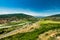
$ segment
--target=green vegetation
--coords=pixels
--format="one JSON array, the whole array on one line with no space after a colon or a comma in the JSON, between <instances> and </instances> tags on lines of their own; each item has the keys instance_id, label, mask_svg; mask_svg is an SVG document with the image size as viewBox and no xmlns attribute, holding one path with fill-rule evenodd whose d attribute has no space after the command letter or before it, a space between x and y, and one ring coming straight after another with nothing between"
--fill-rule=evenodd
<instances>
[{"instance_id":1,"label":"green vegetation","mask_svg":"<svg viewBox=\"0 0 60 40\"><path fill-rule=\"evenodd\" d=\"M56 21L60 21L60 14L55 14L57 15L53 15L46 17L44 17L44 20L51 20Z\"/></svg>"},{"instance_id":2,"label":"green vegetation","mask_svg":"<svg viewBox=\"0 0 60 40\"><path fill-rule=\"evenodd\" d=\"M25 25L26 23L27 22L31 22L31 24L37 21L38 21L38 19L32 16L20 13L18 13L14 14L16 13L12 14L2 15L0 15L0 34L4 34L14 30L22 27L24 25L20 25L23 24ZM6 27L8 28L3 28ZM24 24L24 23L25 23L25 24Z\"/></svg>"},{"instance_id":3,"label":"green vegetation","mask_svg":"<svg viewBox=\"0 0 60 40\"><path fill-rule=\"evenodd\" d=\"M39 29L35 29L35 30L31 32L23 33L20 34L20 33L6 38L0 39L3 40L36 40L40 34L43 34L44 32L48 32L47 31L56 29L56 30L60 29L60 23L51 23L49 22L45 24L46 23L42 21L40 24L41 24ZM43 23L42 24L42 22L43 22Z\"/></svg>"},{"instance_id":4,"label":"green vegetation","mask_svg":"<svg viewBox=\"0 0 60 40\"><path fill-rule=\"evenodd\" d=\"M7 23L13 21L14 21L17 20L15 21L23 20L35 22L39 19L32 16L21 13L13 13L15 14L10 14L4 15L0 15L0 20L7 20Z\"/></svg>"},{"instance_id":5,"label":"green vegetation","mask_svg":"<svg viewBox=\"0 0 60 40\"><path fill-rule=\"evenodd\" d=\"M44 18L40 18L40 23L39 24L41 25L39 27L40 27L39 29L36 29L34 31L31 31L31 32L26 32L26 33L18 33L18 34L4 38L0 39L0 40L37 40L37 38L40 38L38 36L50 30L57 30L60 29L60 14L56 15L49 16ZM4 33L10 32L10 31L15 30L17 28L17 29L20 28L20 25L17 24L23 23L23 22L32 22L30 24L37 22L39 20L39 18L36 18L32 16L26 15L25 14L10 14L10 15L8 14L8 15L4 15L4 16L2 15L1 18L5 19L4 18L7 18L8 17L8 20L10 20L10 22L7 23L7 25L17 25L17 26L14 26L10 28L6 28L6 29L4 28L4 29L0 29L0 32L3 33L4 32ZM50 37L50 39L49 40L54 40L53 37ZM15 21L17 19L18 22L12 22L12 21ZM11 20L9 18L11 18ZM46 35L48 35L47 33ZM11 20L13 20L11 21ZM1 31L1 30L3 30ZM14 17L14 18L13 18Z\"/></svg>"},{"instance_id":6,"label":"green vegetation","mask_svg":"<svg viewBox=\"0 0 60 40\"><path fill-rule=\"evenodd\" d=\"M19 28L22 28L22 26L31 23L31 22L21 22L20 24L19 22L13 24L13 23L9 23L9 25L7 25L7 26L6 25L2 28L2 27L0 27L0 34L4 34ZM6 26L6 27L5 27Z\"/></svg>"}]
</instances>

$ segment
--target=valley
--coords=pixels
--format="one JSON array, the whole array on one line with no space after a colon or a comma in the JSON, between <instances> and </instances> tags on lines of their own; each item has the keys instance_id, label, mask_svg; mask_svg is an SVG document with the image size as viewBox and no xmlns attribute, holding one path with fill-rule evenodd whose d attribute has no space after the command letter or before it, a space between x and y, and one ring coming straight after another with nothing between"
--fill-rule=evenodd
<instances>
[{"instance_id":1,"label":"valley","mask_svg":"<svg viewBox=\"0 0 60 40\"><path fill-rule=\"evenodd\" d=\"M60 40L60 21L57 21L60 19L51 19L57 17L56 15L54 16L52 16L40 18L31 18L33 19L29 18L30 19L26 18L22 20L21 21L21 17L20 19L19 17L20 21L19 20L17 21L13 20L15 21L11 21L5 24L2 24L0 27L1 27L0 30L0 34L1 32L0 36L0 40ZM60 17L59 15L58 18ZM20 15L21 15L21 14L20 13ZM3 31L4 31L4 32L3 33Z\"/></svg>"}]
</instances>

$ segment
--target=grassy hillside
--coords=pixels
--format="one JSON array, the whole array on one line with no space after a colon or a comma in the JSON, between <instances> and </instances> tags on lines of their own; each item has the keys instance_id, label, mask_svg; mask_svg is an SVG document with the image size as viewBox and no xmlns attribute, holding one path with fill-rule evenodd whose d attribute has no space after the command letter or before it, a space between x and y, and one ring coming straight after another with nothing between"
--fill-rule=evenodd
<instances>
[{"instance_id":1,"label":"grassy hillside","mask_svg":"<svg viewBox=\"0 0 60 40\"><path fill-rule=\"evenodd\" d=\"M15 35L9 36L10 37L2 38L2 39L0 39L0 40L57 40L57 39L60 39L60 17L59 14L58 15L52 15L52 16L49 16L44 18L41 18L41 20L40 21L39 20L37 24L34 25L40 24L38 26L36 26L36 28L34 27L35 29L33 31L30 31L30 32L29 31L24 33L19 33ZM32 30L33 28L29 29ZM28 28L31 27L29 26ZM37 27L39 27L38 29ZM59 38L57 38L58 36ZM32 25L31 25L33 27ZM35 19L34 20L35 20ZM36 21L35 21L36 22ZM31 24L32 24L32 23ZM27 30L27 29L26 30Z\"/></svg>"},{"instance_id":2,"label":"grassy hillside","mask_svg":"<svg viewBox=\"0 0 60 40\"><path fill-rule=\"evenodd\" d=\"M23 17L21 18L25 17L23 18L31 17L32 17L32 16L21 13L12 13L14 14L10 14L0 15L0 18L8 18L15 17L20 18Z\"/></svg>"},{"instance_id":3,"label":"grassy hillside","mask_svg":"<svg viewBox=\"0 0 60 40\"><path fill-rule=\"evenodd\" d=\"M13 13L15 14L10 14L0 15L0 34L8 33L9 32L18 28L22 27L24 25L19 25L21 24L25 24L23 23L28 24L25 22L29 22L33 23L39 20L37 19L39 18L36 18L30 15L28 15L21 13ZM6 27L8 28L5 28Z\"/></svg>"},{"instance_id":4,"label":"grassy hillside","mask_svg":"<svg viewBox=\"0 0 60 40\"><path fill-rule=\"evenodd\" d=\"M44 20L51 20L56 21L60 21L60 14L55 14L57 15L53 15L45 17Z\"/></svg>"},{"instance_id":5,"label":"grassy hillside","mask_svg":"<svg viewBox=\"0 0 60 40\"><path fill-rule=\"evenodd\" d=\"M22 20L33 21L37 21L38 19L32 16L21 13L13 13L15 14L10 14L0 15L0 23L8 22L12 21L16 20L14 21ZM3 21L2 22L2 20L3 20Z\"/></svg>"},{"instance_id":6,"label":"grassy hillside","mask_svg":"<svg viewBox=\"0 0 60 40\"><path fill-rule=\"evenodd\" d=\"M33 30L35 31L25 33L21 33L11 36L10 36L6 38L0 39L3 40L37 40L39 37L39 40L40 40L44 39L45 40L43 37L40 39L39 36L40 35L44 33L49 31L50 30L56 30L60 29L60 23L56 22L57 21L48 22L48 23L45 21L41 21L40 26L40 28L38 29ZM46 36L48 35L47 33ZM52 39L51 38L51 40L52 40Z\"/></svg>"}]
</instances>

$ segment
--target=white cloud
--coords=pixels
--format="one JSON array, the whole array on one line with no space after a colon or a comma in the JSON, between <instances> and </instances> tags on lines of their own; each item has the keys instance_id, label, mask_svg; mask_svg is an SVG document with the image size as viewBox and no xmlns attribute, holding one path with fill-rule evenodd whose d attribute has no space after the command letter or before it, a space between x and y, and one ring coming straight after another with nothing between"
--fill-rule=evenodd
<instances>
[{"instance_id":1,"label":"white cloud","mask_svg":"<svg viewBox=\"0 0 60 40\"><path fill-rule=\"evenodd\" d=\"M44 12L34 12L28 9L24 10L25 9L14 9L4 8L0 8L0 15L4 14L8 14L17 13L22 13L34 16L47 16L55 14L60 14L60 12L54 12L50 13Z\"/></svg>"}]
</instances>

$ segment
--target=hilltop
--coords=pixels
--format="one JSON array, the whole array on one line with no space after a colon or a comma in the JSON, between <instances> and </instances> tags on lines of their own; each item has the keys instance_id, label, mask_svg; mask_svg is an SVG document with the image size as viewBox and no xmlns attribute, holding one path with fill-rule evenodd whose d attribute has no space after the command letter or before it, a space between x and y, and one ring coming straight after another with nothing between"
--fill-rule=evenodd
<instances>
[{"instance_id":1,"label":"hilltop","mask_svg":"<svg viewBox=\"0 0 60 40\"><path fill-rule=\"evenodd\" d=\"M59 21L60 21L60 14L55 14L57 15L53 15L45 17L44 19L47 20Z\"/></svg>"},{"instance_id":2,"label":"hilltop","mask_svg":"<svg viewBox=\"0 0 60 40\"><path fill-rule=\"evenodd\" d=\"M32 21L37 21L38 19L30 15L28 15L21 13L13 13L15 14L10 14L0 15L0 23L3 23L13 21L23 20Z\"/></svg>"}]
</instances>

